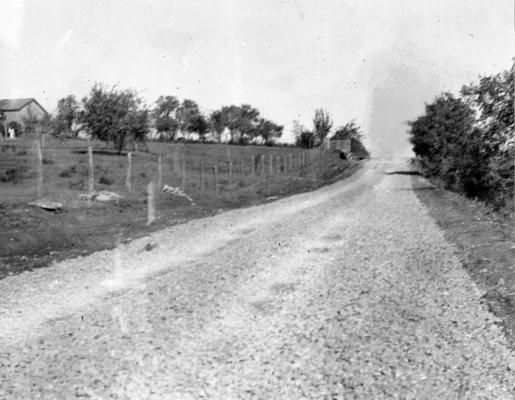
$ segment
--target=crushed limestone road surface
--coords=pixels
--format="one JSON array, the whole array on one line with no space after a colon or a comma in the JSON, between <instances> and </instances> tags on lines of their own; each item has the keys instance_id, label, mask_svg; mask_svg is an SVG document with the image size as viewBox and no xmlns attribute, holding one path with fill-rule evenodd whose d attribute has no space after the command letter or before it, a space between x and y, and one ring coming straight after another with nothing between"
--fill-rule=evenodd
<instances>
[{"instance_id":1,"label":"crushed limestone road surface","mask_svg":"<svg viewBox=\"0 0 515 400\"><path fill-rule=\"evenodd\" d=\"M513 399L515 391L515 356L509 351L497 321L480 302L481 293L462 268L454 251L413 193L409 175L384 173L407 168L401 161L372 160L352 178L321 189L257 207L233 211L170 228L129 244L0 281L0 399L199 399L203 398L226 399Z\"/></svg>"}]
</instances>

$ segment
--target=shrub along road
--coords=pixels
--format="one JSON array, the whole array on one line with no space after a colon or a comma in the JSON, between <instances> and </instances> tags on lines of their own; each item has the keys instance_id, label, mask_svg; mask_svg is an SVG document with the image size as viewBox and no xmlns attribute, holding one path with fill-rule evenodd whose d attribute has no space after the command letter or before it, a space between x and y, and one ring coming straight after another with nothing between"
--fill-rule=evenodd
<instances>
[{"instance_id":1,"label":"shrub along road","mask_svg":"<svg viewBox=\"0 0 515 400\"><path fill-rule=\"evenodd\" d=\"M0 398L109 398L154 399L243 398L282 399L323 398L512 399L515 392L515 361L497 319L479 301L482 294L464 270L454 249L413 192L410 175L384 173L408 168L402 163L373 160L349 179L321 189L251 208L235 210L162 230L116 248L0 280Z\"/></svg>"}]
</instances>

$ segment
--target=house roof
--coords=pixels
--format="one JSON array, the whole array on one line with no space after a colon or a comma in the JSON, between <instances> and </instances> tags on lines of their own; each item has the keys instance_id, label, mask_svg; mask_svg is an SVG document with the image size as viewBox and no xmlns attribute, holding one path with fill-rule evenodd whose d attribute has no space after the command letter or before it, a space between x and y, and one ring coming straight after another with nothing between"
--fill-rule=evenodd
<instances>
[{"instance_id":1,"label":"house roof","mask_svg":"<svg viewBox=\"0 0 515 400\"><path fill-rule=\"evenodd\" d=\"M20 98L16 99L0 99L0 110L7 111L18 111L24 107L32 102L35 102L44 112L48 114L46 110L33 98Z\"/></svg>"}]
</instances>

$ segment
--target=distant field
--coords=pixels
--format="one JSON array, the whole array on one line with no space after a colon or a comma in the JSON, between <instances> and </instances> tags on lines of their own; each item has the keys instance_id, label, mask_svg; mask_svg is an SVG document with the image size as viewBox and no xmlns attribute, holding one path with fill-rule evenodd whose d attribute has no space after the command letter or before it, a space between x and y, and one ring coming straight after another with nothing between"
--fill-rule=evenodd
<instances>
[{"instance_id":1,"label":"distant field","mask_svg":"<svg viewBox=\"0 0 515 400\"><path fill-rule=\"evenodd\" d=\"M132 184L130 193L126 185L128 158L126 153L119 155L105 147L104 143L95 143L93 152L94 174L94 190L110 190L125 197L122 201L102 203L79 200L79 196L88 192L88 142L77 140L59 141L51 138L46 140L43 152L43 198L63 203L62 212L51 212L27 205L36 197L38 165L37 149L33 140L7 141L0 142L0 270L0 277L47 265L53 261L80 255L115 246L118 240L130 240L155 229L218 213L222 210L258 204L296 193L312 190L347 176L361 166L359 162L341 160L336 151L314 151L289 147L273 147L206 144L180 144L152 142L132 154ZM150 181L158 182L158 163L161 155L162 184L181 188L195 203L169 193L157 192L155 202L156 220L147 227L147 186ZM215 165L217 170L215 186Z\"/></svg>"}]
</instances>

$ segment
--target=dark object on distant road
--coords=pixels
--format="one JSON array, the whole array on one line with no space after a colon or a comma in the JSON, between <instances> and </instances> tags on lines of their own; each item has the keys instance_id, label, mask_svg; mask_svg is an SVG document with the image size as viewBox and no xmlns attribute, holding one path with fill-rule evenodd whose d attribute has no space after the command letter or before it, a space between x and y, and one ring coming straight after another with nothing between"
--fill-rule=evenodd
<instances>
[{"instance_id":1,"label":"dark object on distant road","mask_svg":"<svg viewBox=\"0 0 515 400\"><path fill-rule=\"evenodd\" d=\"M339 154L340 159L345 160L347 159L347 156L344 151L340 151Z\"/></svg>"}]
</instances>

